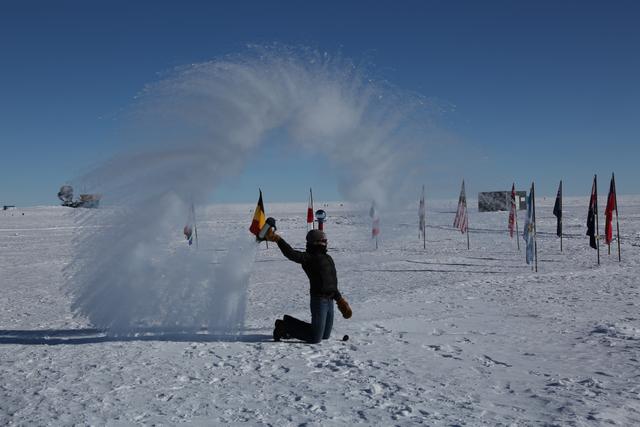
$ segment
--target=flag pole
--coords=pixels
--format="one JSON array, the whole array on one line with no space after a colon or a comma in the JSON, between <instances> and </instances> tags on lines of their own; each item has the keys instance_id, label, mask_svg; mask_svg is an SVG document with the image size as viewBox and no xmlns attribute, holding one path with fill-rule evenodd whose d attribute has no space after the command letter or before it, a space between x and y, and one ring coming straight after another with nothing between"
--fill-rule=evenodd
<instances>
[{"instance_id":1,"label":"flag pole","mask_svg":"<svg viewBox=\"0 0 640 427\"><path fill-rule=\"evenodd\" d=\"M464 209L466 217L467 217L467 227L466 231L467 243L467 249L470 250L469 231L470 233L468 222L468 210L466 196L466 190L465 192L464 205L465 209ZM464 181L463 179L463 183L464 185Z\"/></svg>"},{"instance_id":2,"label":"flag pole","mask_svg":"<svg viewBox=\"0 0 640 427\"><path fill-rule=\"evenodd\" d=\"M597 183L597 174L594 175L595 193L595 216L596 228L595 232L596 236L597 256L597 262L599 266L600 264L600 252L599 243L600 239L599 232L598 209Z\"/></svg>"},{"instance_id":3,"label":"flag pole","mask_svg":"<svg viewBox=\"0 0 640 427\"><path fill-rule=\"evenodd\" d=\"M268 243L267 239L266 241L265 239L266 249L268 249L269 248ZM262 197L262 193L260 188L259 187L260 194ZM264 211L264 206L263 207L263 213ZM266 212L265 215L266 217ZM264 204L264 202L262 203Z\"/></svg>"},{"instance_id":4,"label":"flag pole","mask_svg":"<svg viewBox=\"0 0 640 427\"><path fill-rule=\"evenodd\" d=\"M538 266L537 245L537 238L536 223L535 202L535 191L534 182L532 182L532 191L533 193L531 197L532 199L533 218L534 234L534 240L535 262L535 272L539 271L538 270Z\"/></svg>"},{"instance_id":5,"label":"flag pole","mask_svg":"<svg viewBox=\"0 0 640 427\"><path fill-rule=\"evenodd\" d=\"M425 187L423 183L422 190L422 198L424 213L423 230L423 249L426 249L426 208L425 191Z\"/></svg>"},{"instance_id":6,"label":"flag pole","mask_svg":"<svg viewBox=\"0 0 640 427\"><path fill-rule=\"evenodd\" d=\"M470 243L469 239L470 229L468 223L469 223L468 218L468 209L466 195L466 190L465 192L465 196L464 201L465 207L465 211L467 218L467 228L466 232L467 236L467 249L470 250ZM463 179L463 183L464 185L464 181Z\"/></svg>"},{"instance_id":7,"label":"flag pole","mask_svg":"<svg viewBox=\"0 0 640 427\"><path fill-rule=\"evenodd\" d=\"M423 249L426 249L426 225L423 225ZM425 221L426 223L426 220Z\"/></svg>"},{"instance_id":8,"label":"flag pole","mask_svg":"<svg viewBox=\"0 0 640 427\"><path fill-rule=\"evenodd\" d=\"M516 213L515 220L516 233L517 247L518 251L520 251L520 245L518 236L518 232L519 228L518 227L517 215Z\"/></svg>"},{"instance_id":9,"label":"flag pole","mask_svg":"<svg viewBox=\"0 0 640 427\"><path fill-rule=\"evenodd\" d=\"M515 210L514 214L515 220L515 224L517 247L518 251L520 251L520 245L518 235L518 229L519 231L517 217L518 217L517 213L519 206L519 202L518 200L518 204L514 206ZM514 204L516 203L515 199L515 195L514 198L513 202Z\"/></svg>"},{"instance_id":10,"label":"flag pole","mask_svg":"<svg viewBox=\"0 0 640 427\"><path fill-rule=\"evenodd\" d=\"M616 215L617 237L618 252L619 258L619 262L621 262L621 245L620 240L619 223L618 216L617 195L617 191L616 187L614 174L612 172L612 176L614 191L614 196Z\"/></svg>"},{"instance_id":11,"label":"flag pole","mask_svg":"<svg viewBox=\"0 0 640 427\"><path fill-rule=\"evenodd\" d=\"M193 218L194 226L194 231L196 243L196 249L198 249L198 239L197 226L195 212L195 208L193 202L192 203L192 207L191 205Z\"/></svg>"},{"instance_id":12,"label":"flag pole","mask_svg":"<svg viewBox=\"0 0 640 427\"><path fill-rule=\"evenodd\" d=\"M468 225L468 212L466 209L466 199L465 201L465 210L467 214L467 228L466 232L467 238L467 249L470 250L470 240L469 236L470 232L470 229Z\"/></svg>"}]
</instances>

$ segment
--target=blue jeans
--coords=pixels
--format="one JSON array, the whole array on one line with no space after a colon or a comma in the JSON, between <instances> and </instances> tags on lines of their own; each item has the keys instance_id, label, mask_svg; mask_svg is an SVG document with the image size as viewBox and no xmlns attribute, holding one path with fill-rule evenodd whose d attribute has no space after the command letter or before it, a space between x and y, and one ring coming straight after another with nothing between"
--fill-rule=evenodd
<instances>
[{"instance_id":1,"label":"blue jeans","mask_svg":"<svg viewBox=\"0 0 640 427\"><path fill-rule=\"evenodd\" d=\"M333 325L334 311L334 304L333 299L315 296L311 296L310 304L311 316L311 323L305 322L287 315L283 317L286 333L292 337L311 343L319 343L323 339L329 339Z\"/></svg>"}]
</instances>

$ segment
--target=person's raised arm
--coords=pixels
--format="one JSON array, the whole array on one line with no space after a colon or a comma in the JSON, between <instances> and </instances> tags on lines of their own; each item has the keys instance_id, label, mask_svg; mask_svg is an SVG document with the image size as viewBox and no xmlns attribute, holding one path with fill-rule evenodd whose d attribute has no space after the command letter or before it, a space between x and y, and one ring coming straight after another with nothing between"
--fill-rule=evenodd
<instances>
[{"instance_id":1,"label":"person's raised arm","mask_svg":"<svg viewBox=\"0 0 640 427\"><path fill-rule=\"evenodd\" d=\"M269 231L266 237L266 240L276 242L279 248L285 257L294 262L301 264L306 256L306 253L302 251L298 251L294 249L281 237L273 231Z\"/></svg>"}]
</instances>

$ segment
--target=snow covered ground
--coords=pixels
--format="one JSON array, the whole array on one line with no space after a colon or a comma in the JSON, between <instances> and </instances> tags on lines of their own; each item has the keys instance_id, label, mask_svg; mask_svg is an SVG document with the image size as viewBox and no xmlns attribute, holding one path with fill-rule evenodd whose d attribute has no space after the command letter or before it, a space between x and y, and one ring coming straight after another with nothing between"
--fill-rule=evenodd
<instances>
[{"instance_id":1,"label":"snow covered ground","mask_svg":"<svg viewBox=\"0 0 640 427\"><path fill-rule=\"evenodd\" d=\"M308 319L307 281L300 267L286 260L274 245L258 249L248 293L245 327L237 334L216 334L165 327L143 329L133 336L111 336L93 328L86 319L73 317L70 297L62 290L64 266L73 265L73 235L92 231L78 228L76 217L85 212L59 207L40 207L0 212L0 424L62 425L75 423L100 425L173 424L188 421L209 425L246 422L250 425L636 425L640 424L640 302L638 278L640 271L640 197L620 197L622 262L617 262L617 246L610 256L603 247L600 267L585 235L588 197L565 200L565 227L564 252L560 253L552 212L553 198L537 199L539 272L532 272L506 230L507 213L478 213L470 200L471 251L466 249L466 238L451 227L456 202L428 202L427 249L418 238L417 205L395 212L382 212L380 249L374 250L366 206L327 203L329 247L337 265L340 287L355 312L350 321L337 317L332 339L317 346L296 342L271 342L273 321L285 313ZM198 210L199 251L209 252L213 263L220 261L236 237L247 231L254 205L211 206ZM294 246L303 247L306 204L267 204L267 213L278 220L279 231ZM348 342L339 341L344 334L351 336ZM521 229L525 214L518 215Z\"/></svg>"}]
</instances>

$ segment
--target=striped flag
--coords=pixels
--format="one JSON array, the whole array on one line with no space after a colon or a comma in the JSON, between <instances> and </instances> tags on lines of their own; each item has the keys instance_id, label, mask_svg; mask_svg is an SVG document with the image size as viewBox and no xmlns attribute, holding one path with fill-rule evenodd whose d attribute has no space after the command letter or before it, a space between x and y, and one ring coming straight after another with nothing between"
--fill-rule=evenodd
<instances>
[{"instance_id":1,"label":"striped flag","mask_svg":"<svg viewBox=\"0 0 640 427\"><path fill-rule=\"evenodd\" d=\"M517 213L516 202L515 183L513 183L511 192L510 201L510 211L508 223L508 226L510 237L513 238L515 227Z\"/></svg>"},{"instance_id":2,"label":"striped flag","mask_svg":"<svg viewBox=\"0 0 640 427\"><path fill-rule=\"evenodd\" d=\"M453 226L458 229L464 234L468 229L468 218L465 188L464 180L463 179L456 215L454 221Z\"/></svg>"},{"instance_id":3,"label":"striped flag","mask_svg":"<svg viewBox=\"0 0 640 427\"><path fill-rule=\"evenodd\" d=\"M260 193L259 198L257 205L255 209L253 219L249 231L257 237L260 231L264 225L266 221L266 217L263 202L262 193L260 189Z\"/></svg>"}]
</instances>

